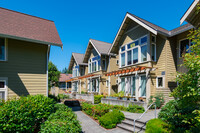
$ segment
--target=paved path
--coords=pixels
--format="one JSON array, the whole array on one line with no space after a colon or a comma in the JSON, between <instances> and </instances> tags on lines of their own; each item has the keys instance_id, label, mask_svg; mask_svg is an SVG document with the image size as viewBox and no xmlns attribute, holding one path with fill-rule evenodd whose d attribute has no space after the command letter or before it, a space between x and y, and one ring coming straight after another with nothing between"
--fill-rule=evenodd
<instances>
[{"instance_id":1,"label":"paved path","mask_svg":"<svg viewBox=\"0 0 200 133\"><path fill-rule=\"evenodd\" d=\"M112 130L107 130L103 128L97 123L92 119L81 111L76 107L73 107L74 112L77 114L77 118L81 123L83 133L129 133L119 128L111 129Z\"/></svg>"}]
</instances>

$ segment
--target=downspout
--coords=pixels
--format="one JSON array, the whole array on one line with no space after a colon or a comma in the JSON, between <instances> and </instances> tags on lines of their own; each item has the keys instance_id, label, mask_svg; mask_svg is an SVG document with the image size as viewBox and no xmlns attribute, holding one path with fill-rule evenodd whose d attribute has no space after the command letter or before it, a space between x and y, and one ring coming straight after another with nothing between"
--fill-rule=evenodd
<instances>
[{"instance_id":1,"label":"downspout","mask_svg":"<svg viewBox=\"0 0 200 133\"><path fill-rule=\"evenodd\" d=\"M46 83L47 88L46 87L47 91L46 94L48 98L48 68L49 57L50 49L50 45L48 45L47 52L47 62L46 66L47 64L46 69L46 74L47 78L46 76L47 80L47 83L46 81L47 84Z\"/></svg>"},{"instance_id":2,"label":"downspout","mask_svg":"<svg viewBox=\"0 0 200 133\"><path fill-rule=\"evenodd\" d=\"M108 87L109 90L108 95L109 93L109 97L111 92L110 88L111 90L110 85L111 82L110 81L110 76L108 77L109 83L109 87L108 85L109 89ZM110 60L111 56L109 54L109 73L110 71Z\"/></svg>"}]
</instances>

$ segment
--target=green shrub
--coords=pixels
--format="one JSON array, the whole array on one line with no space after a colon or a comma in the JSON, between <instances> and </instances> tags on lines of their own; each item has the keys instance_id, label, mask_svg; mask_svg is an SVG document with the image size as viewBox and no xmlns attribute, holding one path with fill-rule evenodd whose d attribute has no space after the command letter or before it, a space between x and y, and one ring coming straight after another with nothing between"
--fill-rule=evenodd
<instances>
[{"instance_id":1,"label":"green shrub","mask_svg":"<svg viewBox=\"0 0 200 133\"><path fill-rule=\"evenodd\" d=\"M94 104L98 104L101 103L101 98L105 97L102 95L94 95Z\"/></svg>"},{"instance_id":2,"label":"green shrub","mask_svg":"<svg viewBox=\"0 0 200 133\"><path fill-rule=\"evenodd\" d=\"M69 99L69 95L59 94L58 93L58 97L57 95L58 99Z\"/></svg>"},{"instance_id":3,"label":"green shrub","mask_svg":"<svg viewBox=\"0 0 200 133\"><path fill-rule=\"evenodd\" d=\"M127 111L127 107L120 105L114 105L110 107L113 109L115 109L123 111Z\"/></svg>"},{"instance_id":4,"label":"green shrub","mask_svg":"<svg viewBox=\"0 0 200 133\"><path fill-rule=\"evenodd\" d=\"M83 102L82 104L81 102L82 111L83 111L87 114L91 116L93 115L93 113L92 109L93 105L85 102Z\"/></svg>"},{"instance_id":5,"label":"green shrub","mask_svg":"<svg viewBox=\"0 0 200 133\"><path fill-rule=\"evenodd\" d=\"M168 129L168 124L163 121L160 119L153 119L149 121L148 121L146 125L146 129L145 132L148 133L168 133L169 132Z\"/></svg>"},{"instance_id":6,"label":"green shrub","mask_svg":"<svg viewBox=\"0 0 200 133\"><path fill-rule=\"evenodd\" d=\"M137 113L143 113L145 111L144 107L134 104L129 104L128 108L127 109L128 112Z\"/></svg>"},{"instance_id":7,"label":"green shrub","mask_svg":"<svg viewBox=\"0 0 200 133\"><path fill-rule=\"evenodd\" d=\"M0 111L0 132L34 132L44 120L46 120L51 113L54 112L54 100L42 95L39 95L31 96L30 95L26 97L21 97L18 99L14 99L6 102L1 106Z\"/></svg>"},{"instance_id":8,"label":"green shrub","mask_svg":"<svg viewBox=\"0 0 200 133\"><path fill-rule=\"evenodd\" d=\"M52 99L56 102L60 102L60 98L50 94L47 96Z\"/></svg>"},{"instance_id":9,"label":"green shrub","mask_svg":"<svg viewBox=\"0 0 200 133\"><path fill-rule=\"evenodd\" d=\"M158 108L159 110L164 103L164 97L162 93L159 93L154 96L150 96L149 103L147 104L151 105L154 101L155 102L157 110ZM155 105L153 105L150 107L154 109L155 107Z\"/></svg>"},{"instance_id":10,"label":"green shrub","mask_svg":"<svg viewBox=\"0 0 200 133\"><path fill-rule=\"evenodd\" d=\"M104 127L105 128L110 129L116 127L117 124L120 123L121 123L121 121L125 119L125 117L123 113L117 110L113 110L113 111L107 113L103 116L99 118L99 121L100 125Z\"/></svg>"},{"instance_id":11,"label":"green shrub","mask_svg":"<svg viewBox=\"0 0 200 133\"><path fill-rule=\"evenodd\" d=\"M158 118L166 122L170 119L172 118L176 111L177 102L174 100L172 100L167 103L166 104L166 105L161 108L161 110L158 115Z\"/></svg>"},{"instance_id":12,"label":"green shrub","mask_svg":"<svg viewBox=\"0 0 200 133\"><path fill-rule=\"evenodd\" d=\"M67 132L72 133L77 133L81 132L81 127L79 121L77 120L77 116L71 111L73 110L69 108L63 104L56 104L55 106L57 110L57 111L49 116L47 121L41 125L41 129L40 132L43 133L52 133L56 132L63 133Z\"/></svg>"}]
</instances>

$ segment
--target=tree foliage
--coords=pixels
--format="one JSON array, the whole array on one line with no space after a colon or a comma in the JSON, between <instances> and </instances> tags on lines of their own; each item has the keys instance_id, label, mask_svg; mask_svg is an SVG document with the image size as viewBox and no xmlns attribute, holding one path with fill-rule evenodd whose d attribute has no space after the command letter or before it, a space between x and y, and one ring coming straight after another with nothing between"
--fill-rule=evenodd
<instances>
[{"instance_id":1,"label":"tree foliage","mask_svg":"<svg viewBox=\"0 0 200 133\"><path fill-rule=\"evenodd\" d=\"M48 80L49 88L51 88L53 86L58 86L60 74L60 72L54 64L50 61L48 64Z\"/></svg>"},{"instance_id":2,"label":"tree foliage","mask_svg":"<svg viewBox=\"0 0 200 133\"><path fill-rule=\"evenodd\" d=\"M72 71L68 69L65 67L61 72L65 74L72 74Z\"/></svg>"}]
</instances>

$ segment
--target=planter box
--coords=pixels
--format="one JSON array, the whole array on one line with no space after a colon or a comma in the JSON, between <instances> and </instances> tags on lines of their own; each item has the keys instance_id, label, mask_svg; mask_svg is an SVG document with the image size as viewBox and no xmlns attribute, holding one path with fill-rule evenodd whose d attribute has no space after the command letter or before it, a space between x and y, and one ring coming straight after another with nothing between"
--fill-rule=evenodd
<instances>
[{"instance_id":1,"label":"planter box","mask_svg":"<svg viewBox=\"0 0 200 133\"><path fill-rule=\"evenodd\" d=\"M143 106L145 109L146 111L147 107L147 103L138 101L124 100L112 99L106 98L102 98L101 100L101 104L102 103L113 105L121 105L127 107L128 107L130 103L132 104L136 104L140 106Z\"/></svg>"},{"instance_id":2,"label":"planter box","mask_svg":"<svg viewBox=\"0 0 200 133\"><path fill-rule=\"evenodd\" d=\"M74 99L81 99L92 102L93 105L94 103L94 94L76 94L76 98Z\"/></svg>"}]
</instances>

